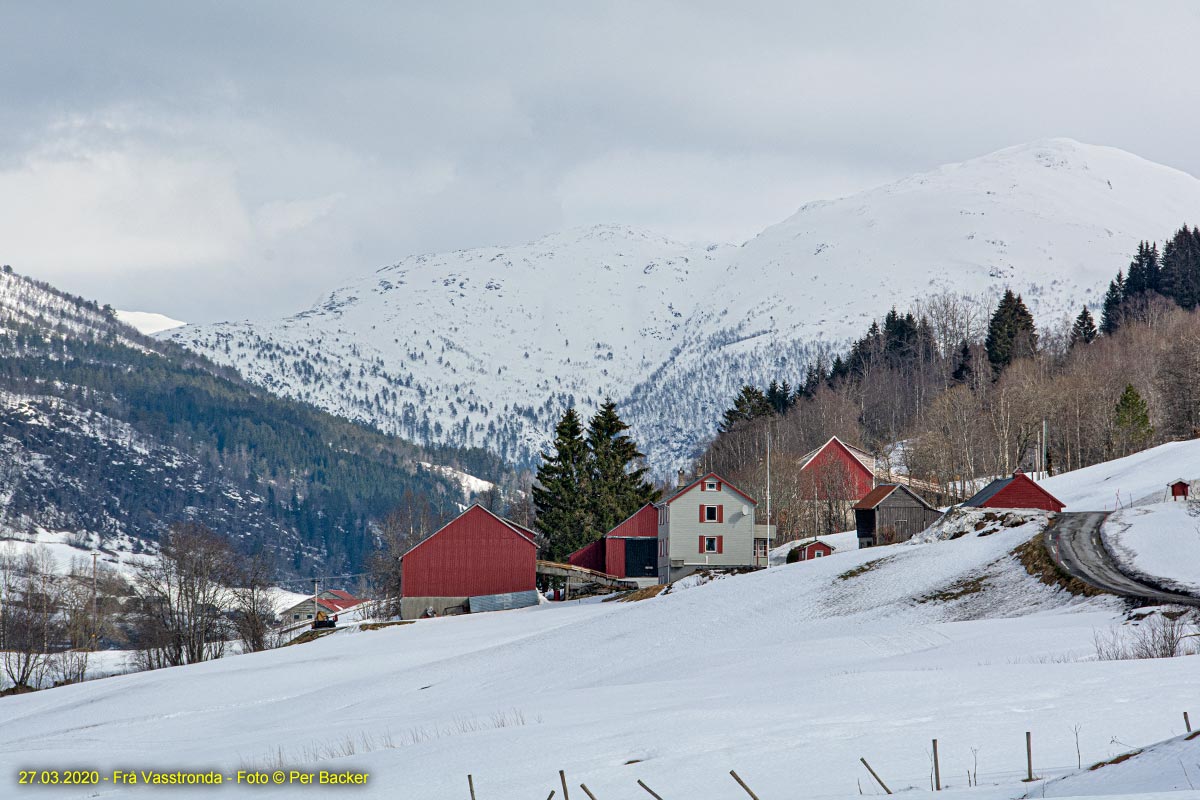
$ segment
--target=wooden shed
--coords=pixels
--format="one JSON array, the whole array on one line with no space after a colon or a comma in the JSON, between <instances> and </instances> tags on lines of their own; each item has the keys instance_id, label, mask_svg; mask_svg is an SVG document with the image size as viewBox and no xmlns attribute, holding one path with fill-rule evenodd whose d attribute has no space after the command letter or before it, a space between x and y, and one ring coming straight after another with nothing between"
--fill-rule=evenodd
<instances>
[{"instance_id":1,"label":"wooden shed","mask_svg":"<svg viewBox=\"0 0 1200 800\"><path fill-rule=\"evenodd\" d=\"M537 546L532 532L476 504L401 556L401 616L406 619L424 616L431 608L434 615L463 613L476 608L496 609L520 607L537 604L536 579Z\"/></svg>"},{"instance_id":2,"label":"wooden shed","mask_svg":"<svg viewBox=\"0 0 1200 800\"><path fill-rule=\"evenodd\" d=\"M1179 479L1169 484L1169 493L1171 500L1176 501L1182 500L1186 501L1189 497L1190 485L1189 481L1183 479Z\"/></svg>"},{"instance_id":3,"label":"wooden shed","mask_svg":"<svg viewBox=\"0 0 1200 800\"><path fill-rule=\"evenodd\" d=\"M583 547L568 556L567 563L618 577L656 577L658 573L658 510L652 503L648 503L609 531L602 538Z\"/></svg>"},{"instance_id":4,"label":"wooden shed","mask_svg":"<svg viewBox=\"0 0 1200 800\"><path fill-rule=\"evenodd\" d=\"M961 505L968 507L1018 509L1040 509L1055 512L1061 512L1065 505L1019 470L1009 478L995 480Z\"/></svg>"},{"instance_id":5,"label":"wooden shed","mask_svg":"<svg viewBox=\"0 0 1200 800\"><path fill-rule=\"evenodd\" d=\"M909 488L898 484L880 484L853 507L858 539L860 548L906 541L926 528L939 518L940 512Z\"/></svg>"}]
</instances>

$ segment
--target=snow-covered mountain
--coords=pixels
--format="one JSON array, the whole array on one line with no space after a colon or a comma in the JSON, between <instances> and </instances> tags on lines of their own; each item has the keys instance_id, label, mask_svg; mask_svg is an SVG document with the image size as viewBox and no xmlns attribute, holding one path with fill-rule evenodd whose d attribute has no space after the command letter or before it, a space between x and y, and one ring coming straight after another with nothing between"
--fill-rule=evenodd
<instances>
[{"instance_id":1,"label":"snow-covered mountain","mask_svg":"<svg viewBox=\"0 0 1200 800\"><path fill-rule=\"evenodd\" d=\"M902 310L930 292L991 293L1007 286L1022 293L1040 322L1056 321L1083 302L1097 304L1107 282L1143 239L1160 238L1200 216L1200 179L1116 149L1055 138L1007 149L836 200L811 203L740 247L680 244L644 231L609 226L572 230L522 245L410 257L339 290L308 311L280 320L189 326L163 334L240 371L254 383L418 441L484 446L519 462L542 448L564 406L574 402L588 408L606 394L618 399L658 473L668 472L697 450L742 382L800 376L805 361L818 351L842 345L895 305Z\"/></svg>"}]
</instances>

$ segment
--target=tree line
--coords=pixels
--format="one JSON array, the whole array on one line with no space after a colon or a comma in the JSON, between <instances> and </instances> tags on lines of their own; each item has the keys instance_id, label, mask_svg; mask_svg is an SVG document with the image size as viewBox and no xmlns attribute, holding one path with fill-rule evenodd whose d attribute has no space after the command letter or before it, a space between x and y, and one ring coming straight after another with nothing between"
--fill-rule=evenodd
<instances>
[{"instance_id":1,"label":"tree line","mask_svg":"<svg viewBox=\"0 0 1200 800\"><path fill-rule=\"evenodd\" d=\"M848 517L816 523L803 498L788 498L788 487L800 484L796 465L800 457L835 435L876 455L881 471L906 474L925 483L933 501L952 502L971 494L979 477L1004 475L1039 464L1053 472L1074 469L1129 454L1158 443L1200 434L1200 297L1185 292L1194 277L1200 287L1200 233L1183 227L1162 249L1144 242L1109 291L1120 299L1106 302L1098 326L1090 308L1039 329L1020 294L1007 290L997 299L944 292L924 298L909 312L890 311L842 354L811 364L783 404L768 398L786 384L781 378L765 388L747 384L724 414L718 434L698 459L703 469L714 469L756 495L765 493L765 441L770 434L773 451L773 503L782 538L829 532L825 527L848 524ZM1050 432L1039 451L1043 420ZM1164 263L1170 263L1171 280L1165 280Z\"/></svg>"}]
</instances>

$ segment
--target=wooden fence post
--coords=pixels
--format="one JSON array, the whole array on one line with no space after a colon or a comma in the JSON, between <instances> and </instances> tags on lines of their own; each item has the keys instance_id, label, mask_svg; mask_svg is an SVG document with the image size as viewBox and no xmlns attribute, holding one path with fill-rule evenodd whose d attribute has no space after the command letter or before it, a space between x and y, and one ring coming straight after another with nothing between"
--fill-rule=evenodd
<instances>
[{"instance_id":1,"label":"wooden fence post","mask_svg":"<svg viewBox=\"0 0 1200 800\"><path fill-rule=\"evenodd\" d=\"M581 783L581 788L590 799L591 800L597 800L593 793L589 790L586 784Z\"/></svg>"},{"instance_id":2,"label":"wooden fence post","mask_svg":"<svg viewBox=\"0 0 1200 800\"><path fill-rule=\"evenodd\" d=\"M470 774L468 774L468 780L470 795L471 800L476 800L475 790L473 784L473 776Z\"/></svg>"},{"instance_id":3,"label":"wooden fence post","mask_svg":"<svg viewBox=\"0 0 1200 800\"><path fill-rule=\"evenodd\" d=\"M871 767L864 757L860 757L860 760L875 780L884 790L889 795L893 794L887 786Z\"/></svg>"},{"instance_id":4,"label":"wooden fence post","mask_svg":"<svg viewBox=\"0 0 1200 800\"><path fill-rule=\"evenodd\" d=\"M760 800L757 796L740 777L734 770L730 770L730 774L735 780L746 792L753 800Z\"/></svg>"},{"instance_id":5,"label":"wooden fence post","mask_svg":"<svg viewBox=\"0 0 1200 800\"><path fill-rule=\"evenodd\" d=\"M555 794L555 790L552 789L549 795L548 794L547 800L552 800Z\"/></svg>"},{"instance_id":6,"label":"wooden fence post","mask_svg":"<svg viewBox=\"0 0 1200 800\"><path fill-rule=\"evenodd\" d=\"M933 757L935 784L935 791L941 791L940 774L940 769L938 751L938 741L936 738L932 740Z\"/></svg>"},{"instance_id":7,"label":"wooden fence post","mask_svg":"<svg viewBox=\"0 0 1200 800\"><path fill-rule=\"evenodd\" d=\"M563 792L563 796L564 800L569 800L569 792L567 787L567 783L565 778L565 774L563 770L559 770L560 781Z\"/></svg>"},{"instance_id":8,"label":"wooden fence post","mask_svg":"<svg viewBox=\"0 0 1200 800\"><path fill-rule=\"evenodd\" d=\"M649 787L640 779L637 780L638 785L642 788L653 797L657 800L664 800L660 796Z\"/></svg>"},{"instance_id":9,"label":"wooden fence post","mask_svg":"<svg viewBox=\"0 0 1200 800\"><path fill-rule=\"evenodd\" d=\"M1026 739L1027 761L1027 782L1031 782L1034 780L1033 776L1032 763L1031 732L1026 731Z\"/></svg>"},{"instance_id":10,"label":"wooden fence post","mask_svg":"<svg viewBox=\"0 0 1200 800\"><path fill-rule=\"evenodd\" d=\"M1192 733L1192 728L1190 723L1189 716L1187 710L1183 714L1186 729L1188 733Z\"/></svg>"}]
</instances>

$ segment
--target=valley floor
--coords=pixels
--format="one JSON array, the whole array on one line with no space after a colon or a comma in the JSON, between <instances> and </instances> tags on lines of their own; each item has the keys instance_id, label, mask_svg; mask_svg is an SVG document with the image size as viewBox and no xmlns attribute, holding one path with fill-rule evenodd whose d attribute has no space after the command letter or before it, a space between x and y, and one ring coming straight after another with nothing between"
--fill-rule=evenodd
<instances>
[{"instance_id":1,"label":"valley floor","mask_svg":"<svg viewBox=\"0 0 1200 800\"><path fill-rule=\"evenodd\" d=\"M930 790L930 739L939 739L943 785L976 798L1011 798L1044 787L1024 785L1025 731L1032 731L1035 773L1048 780L1075 770L1078 756L1084 766L1183 733L1182 713L1195 698L1197 658L1096 662L1092 635L1124 622L1124 606L1113 598L1079 599L1029 577L1010 552L1041 529L1035 521L988 535L863 550L715 582L638 603L590 602L433 620L369 631L349 629L313 643L188 667L125 676L0 700L0 773L11 796L18 769L84 766L101 770L148 768L235 770L252 766L367 771L369 785L341 790L349 797L467 798L467 773L473 774L478 799L546 797L564 769L576 795L581 781L600 799L647 796L635 783L640 778L665 798L744 798L728 773L734 768L763 799L881 794L858 759L864 756L895 792ZM1164 791L1200 781L1199 740L1173 744L1187 752L1175 774L1135 782L1138 792ZM103 784L94 792L55 787L21 792L36 797L177 797L178 789ZM329 789L285 786L272 796L328 796ZM224 786L217 794L252 794L262 789ZM967 772L978 773L979 788L967 789ZM1092 781L1085 793L1106 793Z\"/></svg>"}]
</instances>

